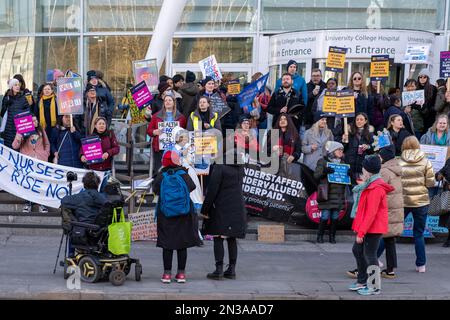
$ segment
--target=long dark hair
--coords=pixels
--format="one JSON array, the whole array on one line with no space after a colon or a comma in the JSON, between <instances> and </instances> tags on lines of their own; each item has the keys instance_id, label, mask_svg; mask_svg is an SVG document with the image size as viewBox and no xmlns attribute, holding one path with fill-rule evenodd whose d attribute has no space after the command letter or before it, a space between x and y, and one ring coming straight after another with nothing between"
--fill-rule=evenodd
<instances>
[{"instance_id":1,"label":"long dark hair","mask_svg":"<svg viewBox=\"0 0 450 320\"><path fill-rule=\"evenodd\" d=\"M432 99L433 93L433 86L430 82L430 79L428 75L426 75L427 79L426 83L423 86L420 82L420 80L417 81L417 88L419 89L423 89L425 94L425 98L428 102L429 99Z\"/></svg>"},{"instance_id":2,"label":"long dark hair","mask_svg":"<svg viewBox=\"0 0 450 320\"><path fill-rule=\"evenodd\" d=\"M297 131L297 129L293 122L292 118L289 114L283 113L281 113L277 120L274 128L280 130L281 130L280 125L280 121L282 117L285 117L287 121L288 125L287 126L287 132L289 135L290 139L292 139L292 141L295 141L299 139L299 135Z\"/></svg>"},{"instance_id":3,"label":"long dark hair","mask_svg":"<svg viewBox=\"0 0 450 320\"><path fill-rule=\"evenodd\" d=\"M366 123L363 128L363 130L361 134L361 137L365 139L366 141L370 141L370 128L368 116L366 113L361 112L356 114L355 119L350 126L351 130L350 134L354 136L356 136L358 131L358 127L356 125L356 117L361 116L365 117Z\"/></svg>"},{"instance_id":4,"label":"long dark hair","mask_svg":"<svg viewBox=\"0 0 450 320\"><path fill-rule=\"evenodd\" d=\"M26 84L24 79L22 75L20 74L15 74L13 78L17 79L19 81L21 90L23 92L26 88Z\"/></svg>"},{"instance_id":5,"label":"long dark hair","mask_svg":"<svg viewBox=\"0 0 450 320\"><path fill-rule=\"evenodd\" d=\"M197 104L197 109L200 115L201 110L200 112L200 100L202 99L206 99L207 102L209 106L206 112L207 112L207 118L209 119L211 116L212 111L211 110L211 102L209 97L205 96L200 96L202 97L199 97Z\"/></svg>"}]
</instances>

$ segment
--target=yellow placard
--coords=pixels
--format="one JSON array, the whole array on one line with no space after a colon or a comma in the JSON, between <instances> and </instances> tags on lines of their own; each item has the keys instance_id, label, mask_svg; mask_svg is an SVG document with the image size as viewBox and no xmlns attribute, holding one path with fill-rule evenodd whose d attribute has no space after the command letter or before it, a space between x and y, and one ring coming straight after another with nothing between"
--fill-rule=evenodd
<instances>
[{"instance_id":1,"label":"yellow placard","mask_svg":"<svg viewBox=\"0 0 450 320\"><path fill-rule=\"evenodd\" d=\"M345 66L346 52L346 48L330 47L329 50L326 63L326 69L331 71L338 72L342 72Z\"/></svg>"},{"instance_id":2,"label":"yellow placard","mask_svg":"<svg viewBox=\"0 0 450 320\"><path fill-rule=\"evenodd\" d=\"M389 61L372 61L370 67L370 78L388 78L389 76L389 69L390 65Z\"/></svg>"},{"instance_id":3,"label":"yellow placard","mask_svg":"<svg viewBox=\"0 0 450 320\"><path fill-rule=\"evenodd\" d=\"M231 95L238 95L241 91L241 87L240 83L231 83L233 84L228 84L228 87L227 92Z\"/></svg>"},{"instance_id":4,"label":"yellow placard","mask_svg":"<svg viewBox=\"0 0 450 320\"><path fill-rule=\"evenodd\" d=\"M322 112L327 113L335 113L337 112L338 100L335 92L326 92L324 96L323 104L322 108Z\"/></svg>"},{"instance_id":5,"label":"yellow placard","mask_svg":"<svg viewBox=\"0 0 450 320\"><path fill-rule=\"evenodd\" d=\"M218 153L217 138L216 136L199 136L194 138L195 152L196 155L211 155L216 154Z\"/></svg>"},{"instance_id":6,"label":"yellow placard","mask_svg":"<svg viewBox=\"0 0 450 320\"><path fill-rule=\"evenodd\" d=\"M340 115L347 114L354 114L355 112L355 99L353 95L351 96L339 96L337 100L338 100L336 114Z\"/></svg>"}]
</instances>

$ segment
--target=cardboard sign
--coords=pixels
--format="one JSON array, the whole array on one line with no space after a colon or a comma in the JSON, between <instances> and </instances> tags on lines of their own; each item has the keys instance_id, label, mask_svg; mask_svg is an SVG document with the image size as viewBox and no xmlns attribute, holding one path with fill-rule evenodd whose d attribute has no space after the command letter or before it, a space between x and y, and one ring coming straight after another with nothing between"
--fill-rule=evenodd
<instances>
[{"instance_id":1,"label":"cardboard sign","mask_svg":"<svg viewBox=\"0 0 450 320\"><path fill-rule=\"evenodd\" d=\"M135 213L131 213L128 215L130 223L132 221L132 228L131 237L132 241L157 240L157 224L154 218L154 211L147 211L145 212Z\"/></svg>"},{"instance_id":2,"label":"cardboard sign","mask_svg":"<svg viewBox=\"0 0 450 320\"><path fill-rule=\"evenodd\" d=\"M326 67L326 71L330 71L335 72L342 73L344 69L347 50L347 48L333 47L329 47L328 58L327 56Z\"/></svg>"},{"instance_id":3,"label":"cardboard sign","mask_svg":"<svg viewBox=\"0 0 450 320\"><path fill-rule=\"evenodd\" d=\"M328 180L329 183L344 184L349 185L351 184L351 180L348 174L348 172L350 169L350 165L346 164L327 163L327 168L332 168L336 171L332 174L328 174L327 176Z\"/></svg>"},{"instance_id":4,"label":"cardboard sign","mask_svg":"<svg viewBox=\"0 0 450 320\"><path fill-rule=\"evenodd\" d=\"M160 136L159 137L159 146L160 150L168 150L172 149L175 144L175 136L173 133L173 129L178 126L179 126L179 121L171 121L167 122L162 122L158 123L158 129L162 132Z\"/></svg>"},{"instance_id":5,"label":"cardboard sign","mask_svg":"<svg viewBox=\"0 0 450 320\"><path fill-rule=\"evenodd\" d=\"M203 76L203 78L206 78L206 76L210 76L211 77L216 81L222 79L222 74L219 68L215 55L212 55L204 59L199 62L200 68L202 72Z\"/></svg>"},{"instance_id":6,"label":"cardboard sign","mask_svg":"<svg viewBox=\"0 0 450 320\"><path fill-rule=\"evenodd\" d=\"M265 89L269 77L269 73L267 73L267 74L261 77L244 88L240 94L238 96L238 101L241 108L247 108L250 113L253 109L252 104L255 98L259 93L263 93Z\"/></svg>"},{"instance_id":7,"label":"cardboard sign","mask_svg":"<svg viewBox=\"0 0 450 320\"><path fill-rule=\"evenodd\" d=\"M450 77L450 51L440 52L440 77L446 79Z\"/></svg>"},{"instance_id":8,"label":"cardboard sign","mask_svg":"<svg viewBox=\"0 0 450 320\"><path fill-rule=\"evenodd\" d=\"M36 133L35 127L33 122L32 115L30 112L26 111L18 114L14 117L14 123L16 128L16 132L26 137Z\"/></svg>"},{"instance_id":9,"label":"cardboard sign","mask_svg":"<svg viewBox=\"0 0 450 320\"><path fill-rule=\"evenodd\" d=\"M429 64L428 59L430 51L430 46L428 45L408 45L406 51L405 56L402 62L404 64Z\"/></svg>"},{"instance_id":10,"label":"cardboard sign","mask_svg":"<svg viewBox=\"0 0 450 320\"><path fill-rule=\"evenodd\" d=\"M402 102L403 106L407 106L411 105L415 103L419 105L423 105L425 102L425 95L424 90L417 90L415 91L406 91L402 92Z\"/></svg>"},{"instance_id":11,"label":"cardboard sign","mask_svg":"<svg viewBox=\"0 0 450 320\"><path fill-rule=\"evenodd\" d=\"M241 91L241 87L240 83L238 79L234 80L232 80L228 82L227 86L227 90L228 94L233 95L238 95Z\"/></svg>"},{"instance_id":12,"label":"cardboard sign","mask_svg":"<svg viewBox=\"0 0 450 320\"><path fill-rule=\"evenodd\" d=\"M285 241L285 226L283 225L258 225L258 241L262 242L275 243L281 243Z\"/></svg>"},{"instance_id":13,"label":"cardboard sign","mask_svg":"<svg viewBox=\"0 0 450 320\"><path fill-rule=\"evenodd\" d=\"M231 107L230 109L227 104L222 98L219 93L215 92L210 98L211 107L211 111L214 112L218 113L220 119L225 116L225 115L231 111Z\"/></svg>"},{"instance_id":14,"label":"cardboard sign","mask_svg":"<svg viewBox=\"0 0 450 320\"><path fill-rule=\"evenodd\" d=\"M195 147L195 154L198 155L214 155L218 153L218 150L217 137L214 135L201 134L201 135L196 136L194 141Z\"/></svg>"},{"instance_id":15,"label":"cardboard sign","mask_svg":"<svg viewBox=\"0 0 450 320\"><path fill-rule=\"evenodd\" d=\"M84 155L87 160L87 164L92 164L99 163L103 162L102 155L103 157L103 152L101 143L101 139L97 136L91 136L93 137L89 137L81 139L82 149Z\"/></svg>"},{"instance_id":16,"label":"cardboard sign","mask_svg":"<svg viewBox=\"0 0 450 320\"><path fill-rule=\"evenodd\" d=\"M433 168L433 171L436 173L442 169L445 165L445 163L448 158L448 152L449 148L445 146L427 145L421 144L420 147L421 151L423 151L428 159L431 163Z\"/></svg>"},{"instance_id":17,"label":"cardboard sign","mask_svg":"<svg viewBox=\"0 0 450 320\"><path fill-rule=\"evenodd\" d=\"M145 60L133 61L133 71L135 83L138 84L143 81L145 82L150 92L157 92L159 81L159 74L156 59L148 59L150 60Z\"/></svg>"},{"instance_id":18,"label":"cardboard sign","mask_svg":"<svg viewBox=\"0 0 450 320\"><path fill-rule=\"evenodd\" d=\"M79 115L84 114L83 101L82 78L78 77L79 78L59 78L57 81L57 97L58 115Z\"/></svg>"},{"instance_id":19,"label":"cardboard sign","mask_svg":"<svg viewBox=\"0 0 450 320\"><path fill-rule=\"evenodd\" d=\"M139 109L142 109L150 105L150 104L153 99L153 97L146 84L144 80L137 85L131 88L130 90L134 101L136 105Z\"/></svg>"},{"instance_id":20,"label":"cardboard sign","mask_svg":"<svg viewBox=\"0 0 450 320\"><path fill-rule=\"evenodd\" d=\"M370 73L370 77L372 81L381 81L385 80L389 78L389 72L390 66L389 55L376 55L371 57Z\"/></svg>"}]
</instances>

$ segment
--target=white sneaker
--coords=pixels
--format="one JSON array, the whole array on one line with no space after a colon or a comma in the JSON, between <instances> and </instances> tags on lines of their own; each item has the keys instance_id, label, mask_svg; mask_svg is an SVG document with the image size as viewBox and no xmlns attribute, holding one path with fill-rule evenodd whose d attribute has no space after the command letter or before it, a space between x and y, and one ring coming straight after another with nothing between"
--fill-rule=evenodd
<instances>
[{"instance_id":1,"label":"white sneaker","mask_svg":"<svg viewBox=\"0 0 450 320\"><path fill-rule=\"evenodd\" d=\"M32 207L29 203L26 203L23 208L22 212L25 213L31 213Z\"/></svg>"},{"instance_id":2,"label":"white sneaker","mask_svg":"<svg viewBox=\"0 0 450 320\"><path fill-rule=\"evenodd\" d=\"M416 266L416 271L420 273L425 273L426 271L426 267L424 264L423 266L417 267Z\"/></svg>"},{"instance_id":3,"label":"white sneaker","mask_svg":"<svg viewBox=\"0 0 450 320\"><path fill-rule=\"evenodd\" d=\"M380 260L378 260L378 264L380 268L383 268L384 266L383 262Z\"/></svg>"},{"instance_id":4,"label":"white sneaker","mask_svg":"<svg viewBox=\"0 0 450 320\"><path fill-rule=\"evenodd\" d=\"M39 212L42 213L48 213L48 210L45 206L41 205L39 207Z\"/></svg>"}]
</instances>

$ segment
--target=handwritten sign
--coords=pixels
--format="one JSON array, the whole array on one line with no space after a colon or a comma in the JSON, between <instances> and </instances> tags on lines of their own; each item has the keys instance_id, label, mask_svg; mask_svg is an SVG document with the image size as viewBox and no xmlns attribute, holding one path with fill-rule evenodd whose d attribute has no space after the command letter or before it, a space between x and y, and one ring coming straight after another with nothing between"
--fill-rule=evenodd
<instances>
[{"instance_id":1,"label":"handwritten sign","mask_svg":"<svg viewBox=\"0 0 450 320\"><path fill-rule=\"evenodd\" d=\"M220 119L225 116L225 115L231 111L231 107L230 109L227 104L222 98L219 93L215 92L210 98L211 108L212 112L214 112L218 113Z\"/></svg>"},{"instance_id":2,"label":"handwritten sign","mask_svg":"<svg viewBox=\"0 0 450 320\"><path fill-rule=\"evenodd\" d=\"M79 77L75 78L59 78L57 81L57 97L58 115L79 115L84 114L83 105L83 97L82 82L82 78Z\"/></svg>"},{"instance_id":3,"label":"handwritten sign","mask_svg":"<svg viewBox=\"0 0 450 320\"><path fill-rule=\"evenodd\" d=\"M81 139L82 149L84 155L87 160L87 163L90 164L100 163L103 162L102 156L103 152L101 143L101 139L97 136L94 136L90 137Z\"/></svg>"},{"instance_id":4,"label":"handwritten sign","mask_svg":"<svg viewBox=\"0 0 450 320\"><path fill-rule=\"evenodd\" d=\"M200 68L202 72L204 79L207 75L208 76L212 77L215 81L222 79L222 74L219 68L215 55L212 55L204 59L199 62Z\"/></svg>"},{"instance_id":5,"label":"handwritten sign","mask_svg":"<svg viewBox=\"0 0 450 320\"><path fill-rule=\"evenodd\" d=\"M16 128L16 132L24 136L25 137L29 136L35 133L36 132L31 113L27 111L28 112L24 112L17 114L14 118L14 123Z\"/></svg>"},{"instance_id":6,"label":"handwritten sign","mask_svg":"<svg viewBox=\"0 0 450 320\"><path fill-rule=\"evenodd\" d=\"M146 84L144 81L143 81L138 84L130 89L133 99L136 105L139 109L142 109L150 105L150 104L153 99L153 97Z\"/></svg>"},{"instance_id":7,"label":"handwritten sign","mask_svg":"<svg viewBox=\"0 0 450 320\"><path fill-rule=\"evenodd\" d=\"M138 84L144 80L150 92L157 92L159 81L159 74L156 59L148 59L150 60L145 60L133 61L133 70L135 83Z\"/></svg>"},{"instance_id":8,"label":"handwritten sign","mask_svg":"<svg viewBox=\"0 0 450 320\"><path fill-rule=\"evenodd\" d=\"M440 52L440 77L446 79L450 77L450 51L446 51L444 52Z\"/></svg>"},{"instance_id":9,"label":"handwritten sign","mask_svg":"<svg viewBox=\"0 0 450 320\"><path fill-rule=\"evenodd\" d=\"M425 95L424 90L417 90L415 91L406 91L402 92L402 102L403 106L407 106L411 105L415 103L419 105L423 105L425 102Z\"/></svg>"},{"instance_id":10,"label":"handwritten sign","mask_svg":"<svg viewBox=\"0 0 450 320\"><path fill-rule=\"evenodd\" d=\"M132 241L136 241L153 240L157 239L157 225L154 219L154 211L147 211L145 212L135 213L131 213L128 215L130 223L132 221L132 231L131 235Z\"/></svg>"},{"instance_id":11,"label":"handwritten sign","mask_svg":"<svg viewBox=\"0 0 450 320\"><path fill-rule=\"evenodd\" d=\"M327 163L327 167L330 168L334 169L335 172L333 174L329 174L327 175L329 184L330 183L343 184L350 185L351 183L350 176L349 178L348 172L350 168L350 165L345 164Z\"/></svg>"},{"instance_id":12,"label":"handwritten sign","mask_svg":"<svg viewBox=\"0 0 450 320\"><path fill-rule=\"evenodd\" d=\"M381 81L385 80L389 78L389 70L390 66L389 55L376 55L371 57L370 73L370 77L372 81Z\"/></svg>"},{"instance_id":13,"label":"handwritten sign","mask_svg":"<svg viewBox=\"0 0 450 320\"><path fill-rule=\"evenodd\" d=\"M158 123L158 128L161 132L161 134L159 137L159 146L160 150L171 150L174 146L176 142L175 140L175 136L173 133L173 131L175 127L179 127L179 121L169 121L167 122L162 122Z\"/></svg>"},{"instance_id":14,"label":"handwritten sign","mask_svg":"<svg viewBox=\"0 0 450 320\"><path fill-rule=\"evenodd\" d=\"M402 62L404 64L429 64L428 59L430 51L430 46L428 45L408 45L406 51L405 56Z\"/></svg>"},{"instance_id":15,"label":"handwritten sign","mask_svg":"<svg viewBox=\"0 0 450 320\"><path fill-rule=\"evenodd\" d=\"M333 47L329 47L328 58L327 56L326 67L326 71L330 71L335 72L342 73L344 69L347 50L347 48Z\"/></svg>"}]
</instances>

